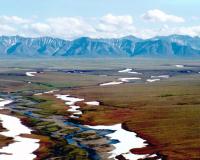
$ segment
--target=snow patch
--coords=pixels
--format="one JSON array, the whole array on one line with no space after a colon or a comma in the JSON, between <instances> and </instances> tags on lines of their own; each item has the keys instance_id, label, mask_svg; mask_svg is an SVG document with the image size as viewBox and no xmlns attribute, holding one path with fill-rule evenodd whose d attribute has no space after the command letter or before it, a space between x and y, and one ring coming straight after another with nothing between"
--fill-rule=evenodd
<instances>
[{"instance_id":1,"label":"snow patch","mask_svg":"<svg viewBox=\"0 0 200 160\"><path fill-rule=\"evenodd\" d=\"M128 72L128 73L133 74L137 74L142 75L142 73L136 72L130 71L132 72Z\"/></svg>"},{"instance_id":2,"label":"snow patch","mask_svg":"<svg viewBox=\"0 0 200 160\"><path fill-rule=\"evenodd\" d=\"M167 75L161 75L157 76L151 76L151 78L169 78L171 76Z\"/></svg>"},{"instance_id":3,"label":"snow patch","mask_svg":"<svg viewBox=\"0 0 200 160\"><path fill-rule=\"evenodd\" d=\"M3 107L13 102L12 100L8 100L0 99L0 110L5 108Z\"/></svg>"},{"instance_id":4,"label":"snow patch","mask_svg":"<svg viewBox=\"0 0 200 160\"><path fill-rule=\"evenodd\" d=\"M127 73L133 70L129 68L126 69L118 71L120 73Z\"/></svg>"},{"instance_id":5,"label":"snow patch","mask_svg":"<svg viewBox=\"0 0 200 160\"><path fill-rule=\"evenodd\" d=\"M137 74L143 74L135 71L131 71L134 69L128 68L123 70L117 71L120 73L124 73Z\"/></svg>"},{"instance_id":6,"label":"snow patch","mask_svg":"<svg viewBox=\"0 0 200 160\"><path fill-rule=\"evenodd\" d=\"M26 76L32 77L36 76L34 75L37 74L37 72L26 72Z\"/></svg>"},{"instance_id":7,"label":"snow patch","mask_svg":"<svg viewBox=\"0 0 200 160\"><path fill-rule=\"evenodd\" d=\"M100 105L100 102L96 101L92 101L88 102L85 102L85 104L89 105L96 106Z\"/></svg>"},{"instance_id":8,"label":"snow patch","mask_svg":"<svg viewBox=\"0 0 200 160\"><path fill-rule=\"evenodd\" d=\"M176 68L184 68L184 65L178 65L180 64L174 66L178 67Z\"/></svg>"},{"instance_id":9,"label":"snow patch","mask_svg":"<svg viewBox=\"0 0 200 160\"><path fill-rule=\"evenodd\" d=\"M42 93L38 93L34 94L34 95L38 96L44 94Z\"/></svg>"},{"instance_id":10,"label":"snow patch","mask_svg":"<svg viewBox=\"0 0 200 160\"><path fill-rule=\"evenodd\" d=\"M75 103L80 102L85 100L83 99L82 99L74 97L70 97L70 95L60 95L58 94L54 96L57 96L55 97L62 100L66 102L64 103L69 106L69 109L66 111L72 112L72 115L69 117L74 118L80 118L76 115L81 115L83 114L82 111L78 110L80 107L81 106L76 106Z\"/></svg>"},{"instance_id":11,"label":"snow patch","mask_svg":"<svg viewBox=\"0 0 200 160\"><path fill-rule=\"evenodd\" d=\"M101 86L105 86L114 85L118 85L124 83L122 82L112 81L114 82L103 83L99 85Z\"/></svg>"},{"instance_id":12,"label":"snow patch","mask_svg":"<svg viewBox=\"0 0 200 160\"><path fill-rule=\"evenodd\" d=\"M60 90L50 90L52 91L43 92L46 94L51 94Z\"/></svg>"},{"instance_id":13,"label":"snow patch","mask_svg":"<svg viewBox=\"0 0 200 160\"><path fill-rule=\"evenodd\" d=\"M32 153L39 148L39 139L34 139L21 137L20 135L23 134L31 134L31 132L32 130L25 126L21 123L20 119L8 115L0 114L0 120L2 124L2 126L8 131L0 132L0 136L1 135L8 137L12 137L13 138L15 142L8 145L0 149L0 159L7 160L15 159L16 160L32 160L36 158L36 157L37 156ZM4 106L10 103L7 102L13 103L12 102L11 100L7 100L0 102L2 106L4 103Z\"/></svg>"},{"instance_id":14,"label":"snow patch","mask_svg":"<svg viewBox=\"0 0 200 160\"><path fill-rule=\"evenodd\" d=\"M130 82L130 80L140 80L142 78L136 77L131 77L129 78L119 78L120 81L125 82Z\"/></svg>"},{"instance_id":15,"label":"snow patch","mask_svg":"<svg viewBox=\"0 0 200 160\"><path fill-rule=\"evenodd\" d=\"M160 79L148 79L145 81L150 82L160 81Z\"/></svg>"},{"instance_id":16,"label":"snow patch","mask_svg":"<svg viewBox=\"0 0 200 160\"><path fill-rule=\"evenodd\" d=\"M145 142L146 141L138 137L136 133L125 130L122 128L122 124L115 124L117 125L106 126L102 125L96 126L90 126L86 125L86 127L97 130L112 130L115 132L105 135L112 140L118 140L119 142L120 143L112 144L115 148L113 151L109 152L112 155L108 158L112 158L116 159L115 157L119 155L123 155L126 159L131 160L135 160L147 158L150 155L139 155L131 153L130 150L134 148L142 148L146 146Z\"/></svg>"}]
</instances>

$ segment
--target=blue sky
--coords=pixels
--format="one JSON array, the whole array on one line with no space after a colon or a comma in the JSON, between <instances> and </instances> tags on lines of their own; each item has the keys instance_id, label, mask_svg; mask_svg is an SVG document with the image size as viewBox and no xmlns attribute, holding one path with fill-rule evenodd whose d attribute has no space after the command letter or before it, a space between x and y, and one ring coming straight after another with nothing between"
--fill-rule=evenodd
<instances>
[{"instance_id":1,"label":"blue sky","mask_svg":"<svg viewBox=\"0 0 200 160\"><path fill-rule=\"evenodd\" d=\"M193 36L200 36L200 0L2 0L0 7L0 35L13 35L18 34L18 35L35 37L42 36L51 36L69 39L73 39L81 36L100 37L118 37L131 34L139 37L148 38L159 35L178 34L187 34Z\"/></svg>"}]
</instances>

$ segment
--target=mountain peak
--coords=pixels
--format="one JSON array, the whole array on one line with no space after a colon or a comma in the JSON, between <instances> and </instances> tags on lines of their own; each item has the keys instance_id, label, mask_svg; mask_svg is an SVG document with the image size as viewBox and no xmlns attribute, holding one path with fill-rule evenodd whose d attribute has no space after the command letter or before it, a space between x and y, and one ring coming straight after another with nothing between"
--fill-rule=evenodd
<instances>
[{"instance_id":1,"label":"mountain peak","mask_svg":"<svg viewBox=\"0 0 200 160\"><path fill-rule=\"evenodd\" d=\"M46 56L50 57L55 56L64 56L99 57L117 57L144 56L169 56L167 55L174 56L183 57L200 56L200 37L193 37L182 35L178 35L162 36L144 40L131 35L126 37L111 39L95 39L88 37L81 37L72 41L68 41L57 38L49 37L29 38L18 36L0 36L0 56L18 56L22 57L31 56L35 57Z\"/></svg>"}]
</instances>

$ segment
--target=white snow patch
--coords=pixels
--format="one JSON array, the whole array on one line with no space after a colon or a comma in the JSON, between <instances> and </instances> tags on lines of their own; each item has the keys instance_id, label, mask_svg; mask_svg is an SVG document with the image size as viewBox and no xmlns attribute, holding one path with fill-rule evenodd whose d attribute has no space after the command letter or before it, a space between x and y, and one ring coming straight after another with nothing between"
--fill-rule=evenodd
<instances>
[{"instance_id":1,"label":"white snow patch","mask_svg":"<svg viewBox=\"0 0 200 160\"><path fill-rule=\"evenodd\" d=\"M37 156L32 153L39 148L39 139L34 139L21 137L20 135L23 134L31 134L31 132L32 130L25 126L21 123L20 119L8 115L0 114L0 120L2 124L2 126L8 131L0 132L0 136L1 135L8 137L12 137L13 138L15 142L8 145L0 149L0 159L5 160L32 160L36 158L36 157ZM4 100L4 105L9 104L8 102L9 102L8 100ZM11 99L10 102L10 103L12 103ZM3 104L2 102L1 105Z\"/></svg>"},{"instance_id":2,"label":"white snow patch","mask_svg":"<svg viewBox=\"0 0 200 160\"><path fill-rule=\"evenodd\" d=\"M124 130L121 124L115 124L117 125L107 126L102 125L96 126L88 126L87 124L87 127L98 130L113 130L114 132L107 135L105 135L111 139L120 141L118 142L120 143L112 144L115 148L113 151L109 152L112 155L108 158L114 158L119 155L123 155L126 159L132 160L136 160L145 158L149 155L139 155L131 153L130 150L134 148L142 148L146 146L145 142L146 141L142 139L138 137L137 137L136 133Z\"/></svg>"},{"instance_id":3,"label":"white snow patch","mask_svg":"<svg viewBox=\"0 0 200 160\"><path fill-rule=\"evenodd\" d=\"M119 78L120 81L125 82L130 82L130 80L140 80L142 78L136 77L131 77L129 78Z\"/></svg>"},{"instance_id":4,"label":"white snow patch","mask_svg":"<svg viewBox=\"0 0 200 160\"><path fill-rule=\"evenodd\" d=\"M36 75L34 74L37 74L37 72L26 72L26 76L32 77Z\"/></svg>"},{"instance_id":5,"label":"white snow patch","mask_svg":"<svg viewBox=\"0 0 200 160\"><path fill-rule=\"evenodd\" d=\"M96 101L92 101L88 102L85 102L85 104L90 105L96 106L100 105L100 102Z\"/></svg>"},{"instance_id":6,"label":"white snow patch","mask_svg":"<svg viewBox=\"0 0 200 160\"><path fill-rule=\"evenodd\" d=\"M132 71L127 73L133 74L137 74L141 75L143 73L135 72Z\"/></svg>"},{"instance_id":7,"label":"white snow patch","mask_svg":"<svg viewBox=\"0 0 200 160\"><path fill-rule=\"evenodd\" d=\"M118 71L120 73L127 73L133 70L129 68L126 69Z\"/></svg>"},{"instance_id":8,"label":"white snow patch","mask_svg":"<svg viewBox=\"0 0 200 160\"><path fill-rule=\"evenodd\" d=\"M74 114L72 115L82 115L83 114L82 111L77 111L72 113Z\"/></svg>"},{"instance_id":9,"label":"white snow patch","mask_svg":"<svg viewBox=\"0 0 200 160\"><path fill-rule=\"evenodd\" d=\"M57 95L59 94L55 95L58 99L60 99L67 102L65 103L68 105L73 105L77 102L84 101L84 99L77 98L73 97L70 97L70 95Z\"/></svg>"},{"instance_id":10,"label":"white snow patch","mask_svg":"<svg viewBox=\"0 0 200 160\"><path fill-rule=\"evenodd\" d=\"M160 81L160 79L148 79L145 81L150 82Z\"/></svg>"},{"instance_id":11,"label":"white snow patch","mask_svg":"<svg viewBox=\"0 0 200 160\"><path fill-rule=\"evenodd\" d=\"M114 82L103 83L99 85L101 86L105 86L114 85L118 85L124 83L122 82L112 81Z\"/></svg>"},{"instance_id":12,"label":"white snow patch","mask_svg":"<svg viewBox=\"0 0 200 160\"><path fill-rule=\"evenodd\" d=\"M73 112L77 112L79 110L76 110L80 108L80 106L77 106L73 105L69 107L71 108L66 111Z\"/></svg>"},{"instance_id":13,"label":"white snow patch","mask_svg":"<svg viewBox=\"0 0 200 160\"><path fill-rule=\"evenodd\" d=\"M80 116L71 115L70 118L74 118L78 119L79 117Z\"/></svg>"},{"instance_id":14,"label":"white snow patch","mask_svg":"<svg viewBox=\"0 0 200 160\"><path fill-rule=\"evenodd\" d=\"M5 108L3 107L13 102L12 100L8 100L0 99L0 110Z\"/></svg>"},{"instance_id":15,"label":"white snow patch","mask_svg":"<svg viewBox=\"0 0 200 160\"><path fill-rule=\"evenodd\" d=\"M38 93L34 94L34 95L38 96L44 94L42 93Z\"/></svg>"},{"instance_id":16,"label":"white snow patch","mask_svg":"<svg viewBox=\"0 0 200 160\"><path fill-rule=\"evenodd\" d=\"M161 75L157 76L151 76L151 78L169 78L171 76L167 75Z\"/></svg>"},{"instance_id":17,"label":"white snow patch","mask_svg":"<svg viewBox=\"0 0 200 160\"><path fill-rule=\"evenodd\" d=\"M131 71L134 69L128 68L123 70L117 71L120 73L124 73L137 74L143 74L135 71Z\"/></svg>"},{"instance_id":18,"label":"white snow patch","mask_svg":"<svg viewBox=\"0 0 200 160\"><path fill-rule=\"evenodd\" d=\"M81 115L83 114L82 111L78 110L80 107L81 106L76 106L75 103L78 102L84 101L84 99L77 98L73 97L71 97L68 95L55 95L57 98L62 100L66 102L64 103L69 106L69 107L68 111L73 113L72 114L70 117L73 118L80 118L76 115Z\"/></svg>"},{"instance_id":19,"label":"white snow patch","mask_svg":"<svg viewBox=\"0 0 200 160\"><path fill-rule=\"evenodd\" d=\"M51 94L60 90L50 90L52 91L43 92L46 94Z\"/></svg>"},{"instance_id":20,"label":"white snow patch","mask_svg":"<svg viewBox=\"0 0 200 160\"><path fill-rule=\"evenodd\" d=\"M180 64L174 66L178 67L176 68L184 68L184 65L178 65Z\"/></svg>"},{"instance_id":21,"label":"white snow patch","mask_svg":"<svg viewBox=\"0 0 200 160\"><path fill-rule=\"evenodd\" d=\"M37 96L45 94L51 94L60 90L49 90L51 91L47 91L43 93L37 93L33 95L36 95Z\"/></svg>"}]
</instances>

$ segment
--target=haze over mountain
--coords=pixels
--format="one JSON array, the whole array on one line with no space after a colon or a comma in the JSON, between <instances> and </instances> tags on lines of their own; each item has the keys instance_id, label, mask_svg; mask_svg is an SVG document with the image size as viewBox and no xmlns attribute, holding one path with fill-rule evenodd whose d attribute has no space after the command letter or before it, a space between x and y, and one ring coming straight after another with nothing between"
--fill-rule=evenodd
<instances>
[{"instance_id":1,"label":"haze over mountain","mask_svg":"<svg viewBox=\"0 0 200 160\"><path fill-rule=\"evenodd\" d=\"M13 57L11 56L19 57L87 57L132 57L136 56L151 57L167 57L171 56L182 57L189 57L200 56L200 38L181 35L172 35L170 36L155 37L150 39L141 39L133 36L129 36L117 39L94 39L86 37L82 37L71 41L64 40L56 38L47 37L35 38L26 38L18 36L0 36L0 57Z\"/></svg>"}]
</instances>

